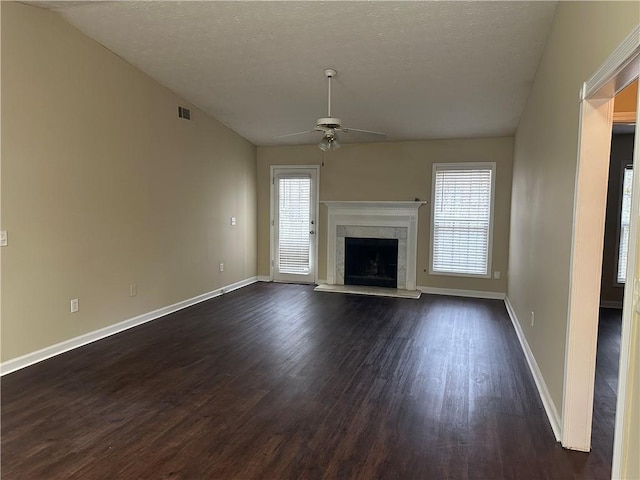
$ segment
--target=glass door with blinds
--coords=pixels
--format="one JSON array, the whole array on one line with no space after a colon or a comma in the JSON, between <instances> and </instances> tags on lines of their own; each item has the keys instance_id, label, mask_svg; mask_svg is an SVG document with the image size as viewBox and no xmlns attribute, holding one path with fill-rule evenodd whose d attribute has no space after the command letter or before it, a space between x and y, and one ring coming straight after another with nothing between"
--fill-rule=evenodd
<instances>
[{"instance_id":1,"label":"glass door with blinds","mask_svg":"<svg viewBox=\"0 0 640 480\"><path fill-rule=\"evenodd\" d=\"M273 280L281 282L310 283L315 283L316 277L317 186L317 167L274 167L272 179L273 193L273 206L272 225L273 233L272 264Z\"/></svg>"}]
</instances>

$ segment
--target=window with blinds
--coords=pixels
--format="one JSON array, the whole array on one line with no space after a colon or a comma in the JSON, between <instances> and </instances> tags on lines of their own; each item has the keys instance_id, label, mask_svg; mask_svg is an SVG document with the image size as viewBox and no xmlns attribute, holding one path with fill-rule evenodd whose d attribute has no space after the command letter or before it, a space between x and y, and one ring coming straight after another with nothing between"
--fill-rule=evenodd
<instances>
[{"instance_id":1,"label":"window with blinds","mask_svg":"<svg viewBox=\"0 0 640 480\"><path fill-rule=\"evenodd\" d=\"M280 273L291 274L309 274L310 256L310 239L309 235L311 191L311 177L279 178L278 184L279 202L279 215L278 226L279 230L278 253L278 268Z\"/></svg>"},{"instance_id":2,"label":"window with blinds","mask_svg":"<svg viewBox=\"0 0 640 480\"><path fill-rule=\"evenodd\" d=\"M432 240L431 273L477 276L490 276L490 255L492 232L493 193L495 164L468 164L435 164L433 169L432 228Z\"/></svg>"},{"instance_id":3,"label":"window with blinds","mask_svg":"<svg viewBox=\"0 0 640 480\"><path fill-rule=\"evenodd\" d=\"M622 186L622 199L620 225L620 233L618 257L617 282L623 284L626 279L626 272L629 237L629 229L631 214L631 199L632 189L633 171L631 167L627 166L624 171Z\"/></svg>"}]
</instances>

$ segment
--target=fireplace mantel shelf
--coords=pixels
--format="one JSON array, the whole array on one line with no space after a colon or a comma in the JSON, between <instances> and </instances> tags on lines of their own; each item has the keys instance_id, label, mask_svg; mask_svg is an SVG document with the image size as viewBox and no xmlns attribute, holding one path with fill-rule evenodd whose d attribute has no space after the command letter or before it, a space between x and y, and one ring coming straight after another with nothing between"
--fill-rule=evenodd
<instances>
[{"instance_id":1,"label":"fireplace mantel shelf","mask_svg":"<svg viewBox=\"0 0 640 480\"><path fill-rule=\"evenodd\" d=\"M339 208L349 209L356 208L379 209L401 209L410 208L417 209L421 206L428 203L425 201L321 201L326 207L341 209Z\"/></svg>"}]
</instances>

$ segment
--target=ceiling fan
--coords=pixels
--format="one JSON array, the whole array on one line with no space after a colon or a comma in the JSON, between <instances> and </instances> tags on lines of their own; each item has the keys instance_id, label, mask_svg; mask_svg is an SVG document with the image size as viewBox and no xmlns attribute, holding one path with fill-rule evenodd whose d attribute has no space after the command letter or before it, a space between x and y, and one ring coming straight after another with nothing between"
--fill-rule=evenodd
<instances>
[{"instance_id":1,"label":"ceiling fan","mask_svg":"<svg viewBox=\"0 0 640 480\"><path fill-rule=\"evenodd\" d=\"M318 147L323 151L334 150L340 148L340 143L336 132L347 133L354 132L380 136L385 136L384 133L360 129L343 127L339 118L331 117L331 81L337 74L336 70L332 69L325 69L324 73L328 81L328 113L326 117L316 119L316 127L312 130L288 134L275 137L276 138L282 138L313 133L317 131L323 132L323 139L318 143Z\"/></svg>"}]
</instances>

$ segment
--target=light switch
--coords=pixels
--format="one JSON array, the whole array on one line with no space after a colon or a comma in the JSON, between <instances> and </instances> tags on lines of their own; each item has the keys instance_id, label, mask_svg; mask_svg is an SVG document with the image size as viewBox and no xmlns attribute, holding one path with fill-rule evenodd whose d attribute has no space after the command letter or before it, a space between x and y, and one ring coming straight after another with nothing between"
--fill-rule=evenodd
<instances>
[{"instance_id":1,"label":"light switch","mask_svg":"<svg viewBox=\"0 0 640 480\"><path fill-rule=\"evenodd\" d=\"M8 238L7 233L6 231L0 231L0 246L7 246L8 242Z\"/></svg>"},{"instance_id":2,"label":"light switch","mask_svg":"<svg viewBox=\"0 0 640 480\"><path fill-rule=\"evenodd\" d=\"M236 217L232 216L230 220L231 225L234 226L236 225Z\"/></svg>"}]
</instances>

